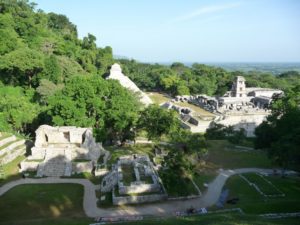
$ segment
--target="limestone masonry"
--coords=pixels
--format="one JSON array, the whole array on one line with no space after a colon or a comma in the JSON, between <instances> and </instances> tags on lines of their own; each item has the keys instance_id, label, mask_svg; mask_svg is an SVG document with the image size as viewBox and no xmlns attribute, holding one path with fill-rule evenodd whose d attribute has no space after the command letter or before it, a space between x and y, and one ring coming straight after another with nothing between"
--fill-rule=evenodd
<instances>
[{"instance_id":1,"label":"limestone masonry","mask_svg":"<svg viewBox=\"0 0 300 225\"><path fill-rule=\"evenodd\" d=\"M245 131L247 136L254 136L255 128L264 121L266 117L271 113L269 106L274 95L279 95L284 93L280 90L265 88L247 88L245 84L245 78L238 75L233 83L231 91L228 91L223 97L212 97L204 95L184 96L178 96L170 102L163 103L161 106L169 109L174 109L180 113L182 126L194 132L204 132L215 123L222 124L228 126L233 126L237 131L242 127ZM173 104L179 101L188 102L204 109L212 113L212 116L204 116L196 112L192 109L188 107L183 107Z\"/></svg>"},{"instance_id":2,"label":"limestone masonry","mask_svg":"<svg viewBox=\"0 0 300 225\"><path fill-rule=\"evenodd\" d=\"M153 103L151 99L147 96L147 94L143 92L137 87L135 83L122 73L122 70L119 64L115 63L116 64L113 64L110 71L110 76L109 74L108 79L111 79L118 80L122 86L136 93L140 96L140 102L147 106Z\"/></svg>"},{"instance_id":3,"label":"limestone masonry","mask_svg":"<svg viewBox=\"0 0 300 225\"><path fill-rule=\"evenodd\" d=\"M46 125L41 125L36 131L36 138L35 145L31 150L32 154L26 160L21 163L21 171L32 170L37 170L37 176L70 176L72 172L84 172L86 171L91 172L101 153L104 151L101 144L96 142L92 133L92 129L88 128L79 128L71 126L53 127ZM83 162L75 162L79 159L85 160Z\"/></svg>"},{"instance_id":4,"label":"limestone masonry","mask_svg":"<svg viewBox=\"0 0 300 225\"><path fill-rule=\"evenodd\" d=\"M25 154L26 152L26 147L25 140L23 139L18 138L14 135L8 135L4 136L0 131L0 166L8 163L12 161L18 157Z\"/></svg>"},{"instance_id":5,"label":"limestone masonry","mask_svg":"<svg viewBox=\"0 0 300 225\"><path fill-rule=\"evenodd\" d=\"M107 175L103 179L101 185L101 192L107 192L112 191L112 199L114 205L130 204L134 204L146 202L151 202L166 199L167 197L166 192L158 175L154 169L153 165L147 155L130 155L120 157L116 164L112 166L112 171Z\"/></svg>"}]
</instances>

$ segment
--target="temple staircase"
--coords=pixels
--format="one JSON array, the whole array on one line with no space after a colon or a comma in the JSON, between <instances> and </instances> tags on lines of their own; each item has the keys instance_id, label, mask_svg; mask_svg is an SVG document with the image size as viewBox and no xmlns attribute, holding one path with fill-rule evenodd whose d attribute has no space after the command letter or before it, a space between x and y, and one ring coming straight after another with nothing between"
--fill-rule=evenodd
<instances>
[{"instance_id":1,"label":"temple staircase","mask_svg":"<svg viewBox=\"0 0 300 225\"><path fill-rule=\"evenodd\" d=\"M14 135L9 134L5 133L4 135L3 132L0 136L0 160L2 163L4 165L14 160L18 157L25 154L26 153L26 149L25 140L19 138Z\"/></svg>"},{"instance_id":2,"label":"temple staircase","mask_svg":"<svg viewBox=\"0 0 300 225\"><path fill-rule=\"evenodd\" d=\"M46 176L53 177L70 176L72 171L71 154L71 149L65 148L67 149L61 148L53 148L47 150L44 162L39 165L38 169L37 176Z\"/></svg>"},{"instance_id":3,"label":"temple staircase","mask_svg":"<svg viewBox=\"0 0 300 225\"><path fill-rule=\"evenodd\" d=\"M0 162L0 179L4 179L5 175L4 169L3 166L2 159Z\"/></svg>"}]
</instances>

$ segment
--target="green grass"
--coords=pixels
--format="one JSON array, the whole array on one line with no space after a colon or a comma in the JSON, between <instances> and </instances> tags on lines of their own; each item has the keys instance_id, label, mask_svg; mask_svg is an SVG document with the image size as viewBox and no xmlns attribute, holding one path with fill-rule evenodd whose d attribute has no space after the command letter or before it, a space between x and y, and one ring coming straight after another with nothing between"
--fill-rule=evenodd
<instances>
[{"instance_id":1,"label":"green grass","mask_svg":"<svg viewBox=\"0 0 300 225\"><path fill-rule=\"evenodd\" d=\"M143 181L147 184L153 184L153 181L151 176L142 176L140 177L141 181Z\"/></svg>"},{"instance_id":2,"label":"green grass","mask_svg":"<svg viewBox=\"0 0 300 225\"><path fill-rule=\"evenodd\" d=\"M73 184L28 184L15 187L0 197L0 224L8 225L9 224L41 224L45 225L49 224L85 224L92 220L86 218L82 207L83 197L83 188L81 185Z\"/></svg>"},{"instance_id":3,"label":"green grass","mask_svg":"<svg viewBox=\"0 0 300 225\"><path fill-rule=\"evenodd\" d=\"M283 225L298 224L299 222L299 218L277 219L265 219L257 216L249 215L242 215L235 213L229 213L225 214L209 214L197 216L184 217L172 218L163 218L149 219L141 221L133 222L118 223L116 224L129 225L150 225L154 224L159 225L198 225L202 224L209 225L275 225L279 224Z\"/></svg>"},{"instance_id":4,"label":"green grass","mask_svg":"<svg viewBox=\"0 0 300 225\"><path fill-rule=\"evenodd\" d=\"M135 145L119 147L113 146L104 147L111 152L111 157L108 161L108 164L111 164L116 162L119 157L124 155L139 154L146 154L150 156L148 157L154 157L153 145L151 144L137 144Z\"/></svg>"},{"instance_id":5,"label":"green grass","mask_svg":"<svg viewBox=\"0 0 300 225\"><path fill-rule=\"evenodd\" d=\"M232 144L225 140L210 140L206 142L208 143L208 148L207 167L214 169L223 168L228 169L253 167L264 168L272 168L272 165L265 152L259 150L255 150L245 151L236 150Z\"/></svg>"},{"instance_id":6,"label":"green grass","mask_svg":"<svg viewBox=\"0 0 300 225\"><path fill-rule=\"evenodd\" d=\"M20 139L19 138L15 139L17 140L11 141L0 147L0 151L4 149L10 145L18 141L20 141Z\"/></svg>"},{"instance_id":7,"label":"green grass","mask_svg":"<svg viewBox=\"0 0 300 225\"><path fill-rule=\"evenodd\" d=\"M12 135L7 133L2 133L0 132L2 135L1 137L0 135L0 141Z\"/></svg>"},{"instance_id":8,"label":"green grass","mask_svg":"<svg viewBox=\"0 0 300 225\"><path fill-rule=\"evenodd\" d=\"M165 188L170 198L171 197L180 197L192 195L198 195L198 192L194 185L188 177L183 177L174 171L171 172L166 170L164 171L160 171L159 174L161 178ZM169 174L172 173L174 174Z\"/></svg>"},{"instance_id":9,"label":"green grass","mask_svg":"<svg viewBox=\"0 0 300 225\"><path fill-rule=\"evenodd\" d=\"M208 183L207 184L214 180L214 179L217 175L216 173L208 172L204 172L200 173L197 173L193 174L193 180L197 185L203 194L207 189L204 185L204 183Z\"/></svg>"},{"instance_id":10,"label":"green grass","mask_svg":"<svg viewBox=\"0 0 300 225\"><path fill-rule=\"evenodd\" d=\"M25 156L19 156L11 162L3 166L4 172L4 179L0 179L0 186L2 186L4 184L14 180L19 179L21 178L21 174L19 172L18 164L25 159Z\"/></svg>"},{"instance_id":11,"label":"green grass","mask_svg":"<svg viewBox=\"0 0 300 225\"><path fill-rule=\"evenodd\" d=\"M148 95L154 103L159 104L166 102L171 101L171 98L168 96L167 95L156 92L149 92L147 93Z\"/></svg>"},{"instance_id":12,"label":"green grass","mask_svg":"<svg viewBox=\"0 0 300 225\"><path fill-rule=\"evenodd\" d=\"M244 175L242 175L252 183L256 184L258 187L264 194L269 195L278 195L282 194L279 190L265 180L268 180L268 178L263 179L260 175L253 173L249 173Z\"/></svg>"},{"instance_id":13,"label":"green grass","mask_svg":"<svg viewBox=\"0 0 300 225\"><path fill-rule=\"evenodd\" d=\"M92 175L91 173L87 172L82 172L84 173L79 173L73 174L69 177L70 176L66 177L63 178L81 178L90 180L92 183L97 184L101 184L101 179L102 181L101 177L97 177Z\"/></svg>"},{"instance_id":14,"label":"green grass","mask_svg":"<svg viewBox=\"0 0 300 225\"><path fill-rule=\"evenodd\" d=\"M121 168L122 168L123 182L125 186L129 186L131 182L135 181L136 180L134 170L132 165L122 165Z\"/></svg>"},{"instance_id":15,"label":"green grass","mask_svg":"<svg viewBox=\"0 0 300 225\"><path fill-rule=\"evenodd\" d=\"M179 106L188 107L192 109L200 115L205 116L214 116L213 114L199 107L194 105L187 102L175 102L177 103L172 103ZM168 96L167 95L156 92L150 92L148 93L147 93L151 99L154 103L159 104L166 102L171 101L171 98Z\"/></svg>"},{"instance_id":16,"label":"green grass","mask_svg":"<svg viewBox=\"0 0 300 225\"><path fill-rule=\"evenodd\" d=\"M187 102L175 102L174 104L179 106L186 107L187 107L193 110L197 113L197 115L205 117L210 117L214 118L215 116L215 115L203 109L202 108L195 105L191 104Z\"/></svg>"},{"instance_id":17,"label":"green grass","mask_svg":"<svg viewBox=\"0 0 300 225\"><path fill-rule=\"evenodd\" d=\"M242 143L236 144L236 146L240 146L250 148L254 148L254 140L256 139L252 138L246 138L246 139L241 142Z\"/></svg>"},{"instance_id":18,"label":"green grass","mask_svg":"<svg viewBox=\"0 0 300 225\"><path fill-rule=\"evenodd\" d=\"M228 179L225 188L229 188L229 195L228 199L235 197L238 197L239 199L238 203L234 205L226 204L226 208L234 208L238 207L242 209L245 213L256 214L271 213L275 213L300 212L300 178L284 178L271 176L267 178L270 181L280 190L285 194L285 197L271 197L273 198L264 197L256 191L254 187L250 186L247 182L237 175L236 175Z\"/></svg>"},{"instance_id":19,"label":"green grass","mask_svg":"<svg viewBox=\"0 0 300 225\"><path fill-rule=\"evenodd\" d=\"M115 207L112 202L112 192L102 193L101 194L99 190L97 193L96 191L97 195L98 199L99 199L97 203L97 206L100 208L106 208ZM102 195L105 196L105 200L101 201L101 197Z\"/></svg>"}]
</instances>

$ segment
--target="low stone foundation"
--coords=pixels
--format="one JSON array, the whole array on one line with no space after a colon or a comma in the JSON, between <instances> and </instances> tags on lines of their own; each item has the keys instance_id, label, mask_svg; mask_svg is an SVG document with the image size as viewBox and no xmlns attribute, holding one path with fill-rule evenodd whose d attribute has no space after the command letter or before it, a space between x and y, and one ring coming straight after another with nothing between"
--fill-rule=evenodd
<instances>
[{"instance_id":1,"label":"low stone foundation","mask_svg":"<svg viewBox=\"0 0 300 225\"><path fill-rule=\"evenodd\" d=\"M103 176L108 174L110 172L105 168L103 169L99 169L95 170L95 176Z\"/></svg>"},{"instance_id":2,"label":"low stone foundation","mask_svg":"<svg viewBox=\"0 0 300 225\"><path fill-rule=\"evenodd\" d=\"M113 201L113 205L117 205L132 204L138 204L147 202L151 202L167 200L167 194L154 194L148 195L130 196L115 196L114 191L113 189L112 199Z\"/></svg>"},{"instance_id":3,"label":"low stone foundation","mask_svg":"<svg viewBox=\"0 0 300 225\"><path fill-rule=\"evenodd\" d=\"M93 168L93 163L91 162L73 162L72 165L72 171L76 173L91 172Z\"/></svg>"},{"instance_id":4,"label":"low stone foundation","mask_svg":"<svg viewBox=\"0 0 300 225\"><path fill-rule=\"evenodd\" d=\"M37 171L38 167L40 162L34 161L23 161L20 163L21 167L20 172L27 171Z\"/></svg>"}]
</instances>

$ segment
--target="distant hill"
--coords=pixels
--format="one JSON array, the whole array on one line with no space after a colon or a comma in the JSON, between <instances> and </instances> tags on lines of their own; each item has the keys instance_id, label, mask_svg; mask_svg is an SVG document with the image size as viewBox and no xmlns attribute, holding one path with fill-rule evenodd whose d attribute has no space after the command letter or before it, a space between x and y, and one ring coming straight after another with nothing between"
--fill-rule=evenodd
<instances>
[{"instance_id":1,"label":"distant hill","mask_svg":"<svg viewBox=\"0 0 300 225\"><path fill-rule=\"evenodd\" d=\"M300 62L282 63L274 63L252 62L226 62L222 63L222 62L218 63L217 61L216 63L210 62L198 62L196 63L208 65L216 67L219 67L231 72L235 71L239 71L246 72L253 71L265 73L273 73L271 74L277 75L290 71L295 71L300 72ZM150 64L154 64L156 63L169 66L174 62L149 62ZM196 62L183 62L185 66L191 67Z\"/></svg>"},{"instance_id":2,"label":"distant hill","mask_svg":"<svg viewBox=\"0 0 300 225\"><path fill-rule=\"evenodd\" d=\"M243 72L255 71L271 73L275 75L278 75L285 72L292 71L296 71L300 72L300 62L298 63L294 62L296 63L206 63L209 65L217 66L225 69L231 71L245 71Z\"/></svg>"}]
</instances>

